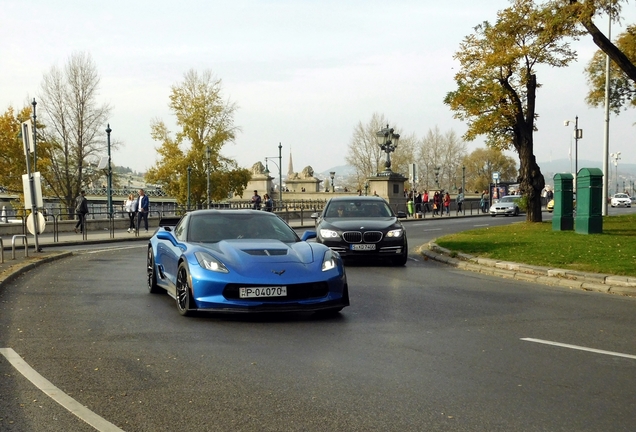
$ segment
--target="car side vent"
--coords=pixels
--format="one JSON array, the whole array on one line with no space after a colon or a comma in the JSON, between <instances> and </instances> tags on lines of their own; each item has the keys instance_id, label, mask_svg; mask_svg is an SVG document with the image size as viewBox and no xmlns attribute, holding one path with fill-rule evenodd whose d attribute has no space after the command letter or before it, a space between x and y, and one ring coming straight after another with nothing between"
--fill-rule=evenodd
<instances>
[{"instance_id":1,"label":"car side vent","mask_svg":"<svg viewBox=\"0 0 636 432\"><path fill-rule=\"evenodd\" d=\"M255 256L279 256L286 255L287 253L287 249L244 249L243 252Z\"/></svg>"}]
</instances>

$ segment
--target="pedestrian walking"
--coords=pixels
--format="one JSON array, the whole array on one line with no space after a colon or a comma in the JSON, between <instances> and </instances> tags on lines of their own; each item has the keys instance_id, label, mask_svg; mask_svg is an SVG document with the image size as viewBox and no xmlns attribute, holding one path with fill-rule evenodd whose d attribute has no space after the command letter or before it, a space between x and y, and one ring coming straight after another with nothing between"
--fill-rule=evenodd
<instances>
[{"instance_id":1,"label":"pedestrian walking","mask_svg":"<svg viewBox=\"0 0 636 432\"><path fill-rule=\"evenodd\" d=\"M128 197L128 198L124 203L124 208L128 215L129 219L129 227L127 232L136 232L135 220L137 215L138 201L132 192Z\"/></svg>"},{"instance_id":2,"label":"pedestrian walking","mask_svg":"<svg viewBox=\"0 0 636 432\"><path fill-rule=\"evenodd\" d=\"M141 220L144 220L145 231L148 232L148 224L149 202L149 198L145 193L144 189L139 189L139 195L137 209L137 230L140 231L141 229Z\"/></svg>"},{"instance_id":3,"label":"pedestrian walking","mask_svg":"<svg viewBox=\"0 0 636 432\"><path fill-rule=\"evenodd\" d=\"M260 195L259 195L257 190L254 190L254 194L252 198L251 199L252 205L254 210L260 210L261 208L261 204L262 200Z\"/></svg>"},{"instance_id":4,"label":"pedestrian walking","mask_svg":"<svg viewBox=\"0 0 636 432\"><path fill-rule=\"evenodd\" d=\"M424 217L426 214L426 213L432 211L430 210L429 201L429 194L427 190L425 190L424 193L422 200Z\"/></svg>"},{"instance_id":5,"label":"pedestrian walking","mask_svg":"<svg viewBox=\"0 0 636 432\"><path fill-rule=\"evenodd\" d=\"M264 201L264 207L265 211L269 212L273 212L273 201L269 194L265 194L263 197Z\"/></svg>"},{"instance_id":6,"label":"pedestrian walking","mask_svg":"<svg viewBox=\"0 0 636 432\"><path fill-rule=\"evenodd\" d=\"M456 198L457 209L456 214L458 215L461 213L463 213L462 209L464 200L464 194L462 189L460 187L459 192Z\"/></svg>"},{"instance_id":7,"label":"pedestrian walking","mask_svg":"<svg viewBox=\"0 0 636 432\"><path fill-rule=\"evenodd\" d=\"M75 212L78 217L78 221L76 224L74 229L75 233L83 233L85 228L85 222L86 216L89 212L88 207L88 202L85 197L85 191L81 189L80 194L76 199L76 203Z\"/></svg>"},{"instance_id":8,"label":"pedestrian walking","mask_svg":"<svg viewBox=\"0 0 636 432\"><path fill-rule=\"evenodd\" d=\"M442 215L441 211L441 207L442 201L440 196L441 192L436 191L434 194L433 199L433 214L432 212L433 217L437 214L441 216Z\"/></svg>"},{"instance_id":9,"label":"pedestrian walking","mask_svg":"<svg viewBox=\"0 0 636 432\"><path fill-rule=\"evenodd\" d=\"M450 217L450 208L451 198L449 193L447 192L446 192L443 199L443 205L445 213Z\"/></svg>"}]
</instances>

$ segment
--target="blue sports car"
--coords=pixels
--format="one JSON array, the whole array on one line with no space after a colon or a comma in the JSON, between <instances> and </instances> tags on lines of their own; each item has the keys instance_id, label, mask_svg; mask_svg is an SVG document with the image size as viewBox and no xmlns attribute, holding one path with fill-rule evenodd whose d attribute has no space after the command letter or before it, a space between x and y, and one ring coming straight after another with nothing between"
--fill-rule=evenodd
<instances>
[{"instance_id":1,"label":"blue sports car","mask_svg":"<svg viewBox=\"0 0 636 432\"><path fill-rule=\"evenodd\" d=\"M339 254L318 243L305 241L316 236L315 231L306 231L301 240L290 226L273 213L255 210L197 210L187 214L172 226L163 224L149 241L147 256L147 283L150 294L165 291L175 299L178 312L182 315L189 315L196 311L235 312L285 312L308 311L328 313L337 313L349 304L348 288L345 270Z\"/></svg>"}]
</instances>

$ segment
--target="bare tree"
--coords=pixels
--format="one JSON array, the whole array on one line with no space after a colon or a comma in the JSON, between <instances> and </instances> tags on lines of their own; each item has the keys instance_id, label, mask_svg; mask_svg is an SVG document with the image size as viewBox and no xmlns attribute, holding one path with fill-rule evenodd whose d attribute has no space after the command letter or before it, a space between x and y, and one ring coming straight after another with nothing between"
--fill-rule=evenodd
<instances>
[{"instance_id":1,"label":"bare tree","mask_svg":"<svg viewBox=\"0 0 636 432\"><path fill-rule=\"evenodd\" d=\"M427 190L432 189L443 189L451 191L459 186L458 179L461 179L461 171L462 161L466 154L466 144L452 129L443 135L437 126L433 129L429 129L425 137L421 139L417 146L417 162L421 187Z\"/></svg>"},{"instance_id":2,"label":"bare tree","mask_svg":"<svg viewBox=\"0 0 636 432\"><path fill-rule=\"evenodd\" d=\"M366 178L377 174L380 169L383 160L381 151L376 141L376 133L386 125L387 121L383 114L374 113L370 121L365 126L360 121L355 129L348 149L348 153L345 159L347 163L355 168L356 172L356 179L359 189L364 183Z\"/></svg>"},{"instance_id":3,"label":"bare tree","mask_svg":"<svg viewBox=\"0 0 636 432\"><path fill-rule=\"evenodd\" d=\"M73 203L80 190L87 184L87 170L89 160L95 160L106 151L105 131L107 124L107 118L111 109L107 104L99 105L97 101L100 79L96 66L90 54L81 52L72 54L63 69L53 66L48 74L44 76L39 98L43 107L45 128L43 137L51 146L49 157L51 162L50 170L43 174L55 196L61 199L71 213L74 208Z\"/></svg>"}]
</instances>

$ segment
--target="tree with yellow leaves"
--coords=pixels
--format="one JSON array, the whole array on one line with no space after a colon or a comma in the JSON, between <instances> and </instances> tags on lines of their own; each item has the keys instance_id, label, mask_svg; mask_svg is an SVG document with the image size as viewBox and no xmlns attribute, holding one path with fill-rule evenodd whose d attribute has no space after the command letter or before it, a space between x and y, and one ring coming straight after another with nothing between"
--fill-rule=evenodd
<instances>
[{"instance_id":1,"label":"tree with yellow leaves","mask_svg":"<svg viewBox=\"0 0 636 432\"><path fill-rule=\"evenodd\" d=\"M209 70L200 74L191 69L184 76L184 80L179 84L172 86L169 106L176 118L176 122L179 129L174 138L163 121L155 120L151 125L151 137L161 145L156 149L159 157L155 167L148 170L146 180L153 183L159 183L168 194L175 197L180 205L184 205L188 199L188 172L190 172L190 199L193 207L200 207L207 202L207 177L209 160L210 192L210 200L223 200L234 194L241 195L251 177L250 170L239 168L235 160L222 156L221 149L226 143L234 141L239 128L234 125L234 114L237 108L234 103L223 100L221 93L221 80L214 78Z\"/></svg>"},{"instance_id":2,"label":"tree with yellow leaves","mask_svg":"<svg viewBox=\"0 0 636 432\"><path fill-rule=\"evenodd\" d=\"M513 0L512 6L499 12L495 24L485 22L475 28L475 33L465 38L455 56L460 63L460 70L455 76L457 89L448 93L444 100L455 113L455 118L467 121L468 129L464 137L470 141L481 135L485 135L487 145L503 150L513 148L519 156L520 166L518 179L521 191L527 201L527 222L538 222L542 221L541 206L541 192L546 184L534 154L533 132L536 128L536 92L540 85L536 73L536 66L541 65L564 67L577 57L565 39L578 34L575 20L565 18L556 4L538 6L531 0Z\"/></svg>"}]
</instances>

